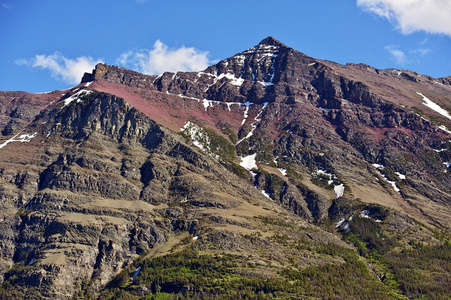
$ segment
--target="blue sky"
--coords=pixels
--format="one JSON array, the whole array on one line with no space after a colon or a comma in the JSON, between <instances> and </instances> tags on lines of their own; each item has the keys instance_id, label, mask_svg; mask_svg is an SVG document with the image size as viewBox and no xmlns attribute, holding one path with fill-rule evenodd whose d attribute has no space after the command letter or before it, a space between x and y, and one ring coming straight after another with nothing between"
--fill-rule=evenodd
<instances>
[{"instance_id":1,"label":"blue sky","mask_svg":"<svg viewBox=\"0 0 451 300\"><path fill-rule=\"evenodd\" d=\"M312 57L343 63L364 63L380 69L389 68L406 69L435 77L451 76L451 0L284 0L278 1L192 0L188 1L120 0L0 0L0 90L15 91L42 92L71 87L79 82L84 71L90 71L97 61L117 65L152 74L178 70L198 70L251 47L267 36L273 36L288 45Z\"/></svg>"}]
</instances>

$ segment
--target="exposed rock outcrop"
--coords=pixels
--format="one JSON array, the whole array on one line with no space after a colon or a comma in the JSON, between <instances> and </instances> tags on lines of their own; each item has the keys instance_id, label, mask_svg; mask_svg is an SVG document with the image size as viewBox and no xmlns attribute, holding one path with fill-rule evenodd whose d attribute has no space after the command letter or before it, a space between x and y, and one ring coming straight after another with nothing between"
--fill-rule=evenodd
<instances>
[{"instance_id":1,"label":"exposed rock outcrop","mask_svg":"<svg viewBox=\"0 0 451 300\"><path fill-rule=\"evenodd\" d=\"M380 70L361 64L340 65L311 58L270 37L254 47L221 61L201 72L177 72L151 76L114 66L98 64L92 74L85 74L80 85L64 92L37 95L0 92L0 129L4 137L0 144L0 268L5 285L37 297L70 298L80 290L97 292L117 274L140 259L169 253L175 249L190 248L222 255L233 253L269 270L273 264L268 257L275 258L278 275L301 270L303 266L343 265L347 251L335 252L328 246L316 252L311 246L317 243L350 246L331 233L346 232L352 217L383 223L389 230L412 233L419 228L411 218L428 226L449 229L451 182L449 171L451 160L450 121L425 105L419 93L425 93L447 110L451 105L451 89L447 78L437 79L402 70ZM178 286L177 291L189 290L190 286ZM317 260L318 252L324 261Z\"/></svg>"}]
</instances>

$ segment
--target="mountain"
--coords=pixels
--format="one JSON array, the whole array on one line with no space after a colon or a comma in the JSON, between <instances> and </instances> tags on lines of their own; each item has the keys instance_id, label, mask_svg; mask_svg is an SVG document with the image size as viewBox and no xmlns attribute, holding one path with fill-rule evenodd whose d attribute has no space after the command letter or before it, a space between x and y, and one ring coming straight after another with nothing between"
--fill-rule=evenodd
<instances>
[{"instance_id":1,"label":"mountain","mask_svg":"<svg viewBox=\"0 0 451 300\"><path fill-rule=\"evenodd\" d=\"M269 36L252 48L221 61L200 72L177 72L151 76L100 63L75 88L43 94L0 92L0 197L1 201L0 234L1 271L3 279L0 295L5 298L116 298L133 299L141 297L217 298L305 298L312 297L342 299L375 297L379 299L451 296L450 258L451 202L451 78L434 78L403 70L379 70L363 64L342 65L309 57Z\"/></svg>"}]
</instances>

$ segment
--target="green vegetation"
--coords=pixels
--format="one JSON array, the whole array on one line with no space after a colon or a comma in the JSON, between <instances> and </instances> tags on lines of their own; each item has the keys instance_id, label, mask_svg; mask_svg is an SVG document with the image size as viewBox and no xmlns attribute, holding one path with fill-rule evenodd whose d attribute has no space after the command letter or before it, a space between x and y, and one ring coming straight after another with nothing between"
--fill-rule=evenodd
<instances>
[{"instance_id":1,"label":"green vegetation","mask_svg":"<svg viewBox=\"0 0 451 300\"><path fill-rule=\"evenodd\" d=\"M338 264L331 264L298 269L292 267L281 268L277 275L259 271L258 266L251 263L243 256L226 254L218 255L200 254L197 250L187 249L177 253L144 261L139 275L132 279L129 272L123 273L117 277L101 295L101 299L176 299L266 299L271 298L288 299L310 297L316 297L332 299L367 298L369 294L378 299L392 299L388 295L388 290L371 275L364 263L360 261L353 251L332 245L322 250L344 257L345 262Z\"/></svg>"},{"instance_id":2,"label":"green vegetation","mask_svg":"<svg viewBox=\"0 0 451 300\"><path fill-rule=\"evenodd\" d=\"M396 296L400 296L401 292L401 285L384 255L390 251L395 244L394 240L384 234L383 229L380 223L374 221L372 218L379 220L386 217L384 210L378 206L374 206L368 209L369 213L373 218L355 217L350 222L350 230L344 234L346 240L353 243L356 247L360 255L366 258L368 262L372 267L373 271L380 281L384 283L390 290L392 295Z\"/></svg>"},{"instance_id":3,"label":"green vegetation","mask_svg":"<svg viewBox=\"0 0 451 300\"><path fill-rule=\"evenodd\" d=\"M190 236L183 239L178 247L165 256L150 258L141 257L131 266L115 277L99 295L92 294L89 282L77 284L82 289L74 296L85 299L189 299L297 299L301 298L342 299L445 299L451 297L451 246L447 232L433 231L423 226L421 231L428 231L439 239L433 244L424 244L419 242L399 243L398 237L390 236L384 228L391 213L388 209L374 204L364 204L357 200L334 200L334 213L346 212L350 230L341 231L344 239L355 246L357 250L318 240L319 234L310 228L304 227L286 215L280 214L254 217L264 230L237 236L220 235L208 239L210 232L203 237L205 244L200 241L192 244ZM37 299L39 295L32 286L21 285L20 278L27 277L22 273L30 269L22 264L16 264L7 275L0 291L0 298L10 299L28 297ZM232 237L240 247L257 246L237 254L225 253L217 243ZM366 217L359 216L362 210L367 211ZM262 233L269 232L274 233L266 238ZM139 274L134 273L140 267Z\"/></svg>"},{"instance_id":4,"label":"green vegetation","mask_svg":"<svg viewBox=\"0 0 451 300\"><path fill-rule=\"evenodd\" d=\"M234 145L238 140L238 138L237 136L233 130L230 126L231 125L222 125L220 129L222 133L226 135L230 140Z\"/></svg>"},{"instance_id":5,"label":"green vegetation","mask_svg":"<svg viewBox=\"0 0 451 300\"><path fill-rule=\"evenodd\" d=\"M428 245L412 242L408 245L399 243L398 237L390 236L385 230L385 223L391 213L388 209L374 204L364 204L357 200L341 200L334 204L335 212L341 211L354 216L349 222L349 231L342 231L344 239L355 245L358 251L323 242L318 242L311 238L307 231L287 219L277 215L271 216L260 216L255 218L276 233L265 240L276 246L279 251L294 251L287 259L288 263L275 260L273 256L260 253L261 258L276 263L269 268L262 267L244 255L234 255L216 252L202 252L189 247L180 252L157 258L146 260L141 260L130 269L120 274L104 291L101 298L110 299L224 299L264 299L273 298L286 299L315 297L329 299L357 299L370 297L376 299L442 299L451 297L451 249L448 236L440 232L441 244ZM300 264L299 256L316 257L322 264L311 266ZM255 244L264 240L261 235L243 236ZM138 266L142 267L140 274L133 279L129 279ZM369 217L360 217L361 210L366 210Z\"/></svg>"},{"instance_id":6,"label":"green vegetation","mask_svg":"<svg viewBox=\"0 0 451 300\"><path fill-rule=\"evenodd\" d=\"M384 254L388 252L394 244L393 240L385 235L380 224L369 218L354 217L350 224L351 230L345 234L345 238L356 246L360 254L361 255L366 257L374 252L377 253Z\"/></svg>"},{"instance_id":7,"label":"green vegetation","mask_svg":"<svg viewBox=\"0 0 451 300\"><path fill-rule=\"evenodd\" d=\"M412 109L413 111L421 116L425 115L424 114L424 111L416 106L413 106Z\"/></svg>"},{"instance_id":8,"label":"green vegetation","mask_svg":"<svg viewBox=\"0 0 451 300\"><path fill-rule=\"evenodd\" d=\"M330 184L329 185L329 181L332 180L329 175L323 174L317 174L319 175L312 176L311 181L314 184L320 187L327 189L333 189L334 187L335 180Z\"/></svg>"},{"instance_id":9,"label":"green vegetation","mask_svg":"<svg viewBox=\"0 0 451 300\"><path fill-rule=\"evenodd\" d=\"M249 173L247 172L248 171L238 164L232 161L229 161L224 164L227 169L242 178L248 179L247 178Z\"/></svg>"},{"instance_id":10,"label":"green vegetation","mask_svg":"<svg viewBox=\"0 0 451 300\"><path fill-rule=\"evenodd\" d=\"M210 138L210 150L215 154L219 156L224 160L226 160L230 161L236 158L235 147L231 144L229 140L228 140L224 137L215 133L214 131L209 129L205 129L206 132Z\"/></svg>"},{"instance_id":11,"label":"green vegetation","mask_svg":"<svg viewBox=\"0 0 451 300\"><path fill-rule=\"evenodd\" d=\"M32 280L28 282L26 281L27 275L30 271L30 267L25 266L23 263L16 263L5 275L5 279L3 283L0 288L0 299L41 299L41 296L36 285L36 283Z\"/></svg>"},{"instance_id":12,"label":"green vegetation","mask_svg":"<svg viewBox=\"0 0 451 300\"><path fill-rule=\"evenodd\" d=\"M307 268L299 272L291 269L287 269L283 271L284 277L290 281L294 281L296 286L301 289L306 295L319 297L329 299L364 299L369 297L373 299L394 299L390 295L389 290L382 285L369 273L366 265L349 249L348 252L342 253L345 263L337 265L328 264L324 266Z\"/></svg>"},{"instance_id":13,"label":"green vegetation","mask_svg":"<svg viewBox=\"0 0 451 300\"><path fill-rule=\"evenodd\" d=\"M355 245L360 255L364 257L372 267L373 271L390 290L392 295L396 297L406 296L412 299L447 299L451 297L451 245L445 235L441 235L442 243L434 245L426 245L412 240L408 245L403 245L399 250L399 244L395 238L387 235L384 231L384 224L373 220L385 220L388 215L388 210L373 204L368 210L371 218L355 217L349 222L349 231L343 233L345 239Z\"/></svg>"},{"instance_id":14,"label":"green vegetation","mask_svg":"<svg viewBox=\"0 0 451 300\"><path fill-rule=\"evenodd\" d=\"M269 142L266 144L260 140L259 139L259 143L252 143L253 146L254 144L254 150L257 154L257 158L256 156L257 161L270 165L275 166L274 162L273 151L273 147ZM257 137L254 138L257 139Z\"/></svg>"},{"instance_id":15,"label":"green vegetation","mask_svg":"<svg viewBox=\"0 0 451 300\"><path fill-rule=\"evenodd\" d=\"M409 298L422 299L451 299L451 246L448 242L440 245L424 245L421 243L413 243L413 249L403 249L399 252L391 253L386 256L387 261L391 266L394 272L399 279L402 288L404 292Z\"/></svg>"}]
</instances>

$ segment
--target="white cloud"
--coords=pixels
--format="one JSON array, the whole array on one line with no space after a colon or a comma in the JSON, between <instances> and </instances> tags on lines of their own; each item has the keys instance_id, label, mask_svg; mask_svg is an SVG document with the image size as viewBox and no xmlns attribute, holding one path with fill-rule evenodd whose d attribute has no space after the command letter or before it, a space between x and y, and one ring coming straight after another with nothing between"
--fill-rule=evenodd
<instances>
[{"instance_id":1,"label":"white cloud","mask_svg":"<svg viewBox=\"0 0 451 300\"><path fill-rule=\"evenodd\" d=\"M12 5L10 4L5 3L1 3L1 6L5 9L12 9Z\"/></svg>"},{"instance_id":2,"label":"white cloud","mask_svg":"<svg viewBox=\"0 0 451 300\"><path fill-rule=\"evenodd\" d=\"M57 79L70 84L76 84L80 82L82 77L85 72L91 72L97 63L103 62L99 59L95 60L89 56L83 56L73 59L69 59L63 56L61 53L56 52L51 55L35 55L35 57L30 59L24 59L16 60L15 63L19 65L27 65L36 68L47 69L51 72L51 76Z\"/></svg>"},{"instance_id":3,"label":"white cloud","mask_svg":"<svg viewBox=\"0 0 451 300\"><path fill-rule=\"evenodd\" d=\"M409 51L409 53L416 54L422 57L426 56L427 54L431 52L431 49L426 49L420 48L418 49L417 49Z\"/></svg>"},{"instance_id":4,"label":"white cloud","mask_svg":"<svg viewBox=\"0 0 451 300\"><path fill-rule=\"evenodd\" d=\"M386 50L389 51L396 63L403 65L407 63L408 61L405 52L402 51L396 48L396 46L390 45L385 47Z\"/></svg>"},{"instance_id":5,"label":"white cloud","mask_svg":"<svg viewBox=\"0 0 451 300\"><path fill-rule=\"evenodd\" d=\"M357 0L357 5L367 10L387 19L396 24L403 34L409 34L418 31L425 31L429 33L444 34L451 37L451 1L447 0Z\"/></svg>"},{"instance_id":6,"label":"white cloud","mask_svg":"<svg viewBox=\"0 0 451 300\"><path fill-rule=\"evenodd\" d=\"M157 40L154 44L151 50L146 49L137 51L131 51L124 53L117 59L116 63L123 66L131 68L146 74L160 74L166 71L172 72L179 71L197 71L202 70L209 66L210 62L208 58L209 53L200 51L192 47L182 47L174 49L171 49L159 40Z\"/></svg>"},{"instance_id":7,"label":"white cloud","mask_svg":"<svg viewBox=\"0 0 451 300\"><path fill-rule=\"evenodd\" d=\"M412 50L407 51L403 51L398 48L398 46L393 45L389 45L384 48L391 54L393 60L398 64L400 65L404 65L409 64L415 62L421 61L421 58L425 57L427 55L433 51L430 49L420 48Z\"/></svg>"}]
</instances>

